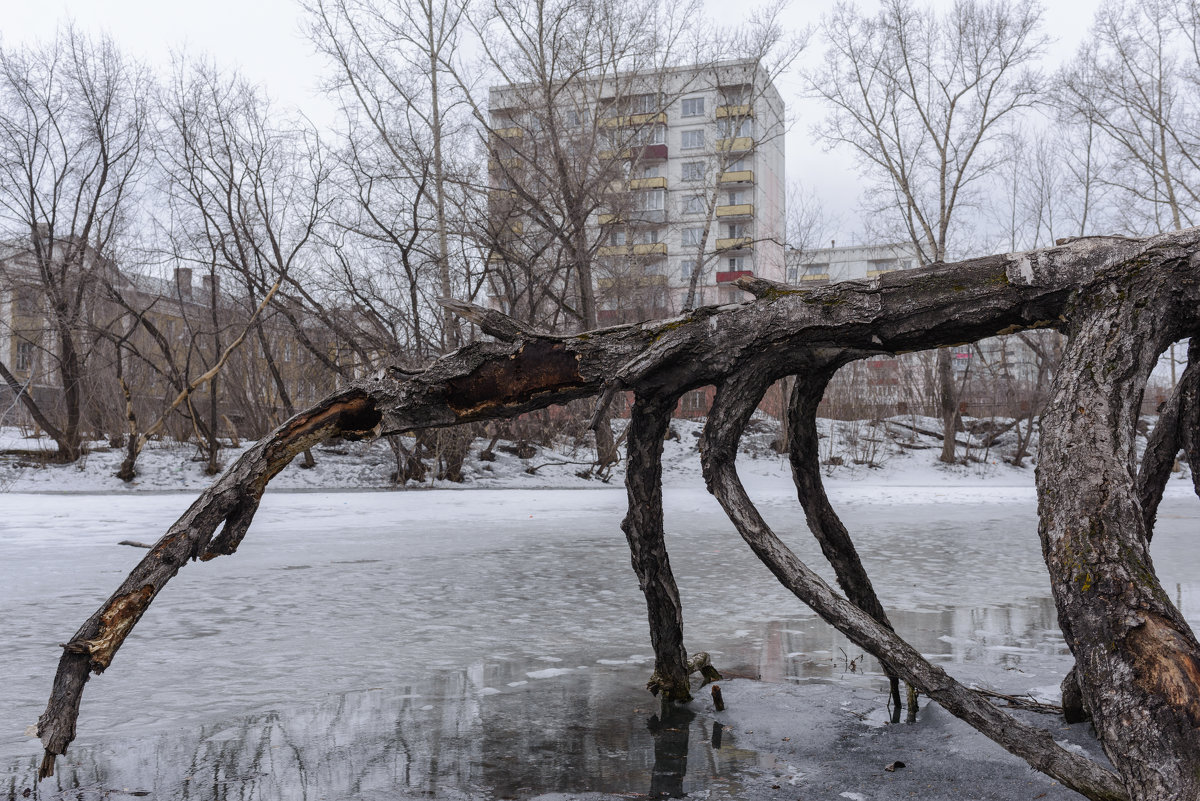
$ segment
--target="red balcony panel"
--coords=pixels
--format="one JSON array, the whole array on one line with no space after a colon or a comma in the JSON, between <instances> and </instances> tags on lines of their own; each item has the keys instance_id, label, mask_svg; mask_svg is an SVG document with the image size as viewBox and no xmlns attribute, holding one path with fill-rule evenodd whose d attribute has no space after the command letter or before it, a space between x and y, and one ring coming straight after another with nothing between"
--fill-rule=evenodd
<instances>
[{"instance_id":1,"label":"red balcony panel","mask_svg":"<svg viewBox=\"0 0 1200 801\"><path fill-rule=\"evenodd\" d=\"M716 272L716 279L717 283L728 283L734 281L739 278L745 276L753 276L753 270L742 270L738 271Z\"/></svg>"},{"instance_id":2,"label":"red balcony panel","mask_svg":"<svg viewBox=\"0 0 1200 801\"><path fill-rule=\"evenodd\" d=\"M644 146L642 154L642 160L666 160L668 157L668 147L665 143Z\"/></svg>"}]
</instances>

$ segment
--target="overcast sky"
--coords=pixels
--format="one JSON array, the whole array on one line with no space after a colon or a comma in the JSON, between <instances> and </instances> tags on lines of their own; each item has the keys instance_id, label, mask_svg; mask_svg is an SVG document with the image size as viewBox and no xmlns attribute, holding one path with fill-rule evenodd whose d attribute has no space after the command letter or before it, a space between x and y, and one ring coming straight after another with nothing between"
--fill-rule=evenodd
<instances>
[{"instance_id":1,"label":"overcast sky","mask_svg":"<svg viewBox=\"0 0 1200 801\"><path fill-rule=\"evenodd\" d=\"M59 23L71 18L86 32L107 31L126 52L159 67L167 66L172 50L211 54L222 65L237 65L247 77L264 85L276 101L301 108L318 123L330 119L334 110L316 89L324 66L302 33L297 0L211 0L165 3L160 0L0 0L3 9L2 40L9 44L51 36ZM795 121L787 142L787 174L815 190L826 207L842 220L837 233L844 243L860 230L856 212L860 182L847 153L826 154L812 140L810 129L823 113L821 105L801 98L798 80L783 80L779 88ZM1043 30L1056 39L1049 61L1055 65L1070 56L1080 43L1101 0L1058 0L1045 9ZM835 0L794 0L788 14L796 28L817 24ZM748 5L721 0L705 0L718 23L738 24L738 13ZM819 57L820 43L815 40L808 57ZM935 6L948 7L951 0L936 0ZM863 9L874 8L874 2L861 2Z\"/></svg>"}]
</instances>

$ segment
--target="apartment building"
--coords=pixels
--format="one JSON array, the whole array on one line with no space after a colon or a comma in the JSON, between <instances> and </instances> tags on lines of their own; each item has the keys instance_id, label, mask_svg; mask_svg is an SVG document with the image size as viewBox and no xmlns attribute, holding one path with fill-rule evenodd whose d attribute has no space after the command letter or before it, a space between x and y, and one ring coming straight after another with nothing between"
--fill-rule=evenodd
<instances>
[{"instance_id":1,"label":"apartment building","mask_svg":"<svg viewBox=\"0 0 1200 801\"><path fill-rule=\"evenodd\" d=\"M785 280L784 228L785 200L783 101L767 75L756 62L747 60L614 75L610 78L581 81L554 94L554 108L538 99L547 95L522 84L493 87L490 97L490 227L499 234L488 258L493 271L489 287L493 305L526 318L537 310L536 286L545 287L549 305L580 298L579 275L592 275L598 321L601 325L671 316L690 306L745 300L745 294L729 285L740 276L755 275L778 281ZM576 226L565 237L560 226L570 226L572 215Z\"/></svg>"},{"instance_id":2,"label":"apartment building","mask_svg":"<svg viewBox=\"0 0 1200 801\"><path fill-rule=\"evenodd\" d=\"M911 243L868 244L837 247L835 241L830 247L805 250L789 250L787 256L787 283L809 286L820 286L847 280L870 278L896 270L910 269L920 265L916 247Z\"/></svg>"}]
</instances>

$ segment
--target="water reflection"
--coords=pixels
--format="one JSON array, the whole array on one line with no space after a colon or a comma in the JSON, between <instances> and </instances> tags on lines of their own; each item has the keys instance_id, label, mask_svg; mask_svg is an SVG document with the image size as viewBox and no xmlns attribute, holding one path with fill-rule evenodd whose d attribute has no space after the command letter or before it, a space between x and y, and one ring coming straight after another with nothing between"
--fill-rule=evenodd
<instances>
[{"instance_id":1,"label":"water reflection","mask_svg":"<svg viewBox=\"0 0 1200 801\"><path fill-rule=\"evenodd\" d=\"M596 507L576 529L534 527L527 519L481 536L462 520L446 519L437 535L356 528L336 542L294 508L262 520L263 529L236 559L191 571L157 602L114 666L85 697L83 728L53 780L34 786L38 744L11 736L35 718L46 690L46 631L80 617L78 591L68 579L45 579L56 565L112 560L100 585L126 570L109 547L61 544L43 554L0 542L0 563L18 565L24 585L0 586L0 601L18 628L3 656L0 708L11 715L7 734L0 731L0 799L115 798L148 792L166 798L262 801L278 799L523 798L550 792L608 792L678 797L708 792L710 800L753 797L751 776L773 765L773 756L749 750L707 715L708 703L665 712L641 689L650 669L644 613L617 528L625 497L615 492L579 494ZM1054 684L1069 663L1041 562L1031 510L966 504L936 509L913 507L849 509L847 515L896 629L924 654L954 672L982 667L1042 672ZM886 683L877 663L789 596L716 517L678 510L671 558L681 582L690 645L710 651L722 672L780 683L832 682L875 691L883 707ZM1200 550L1192 547L1195 515L1164 514L1154 545L1158 572L1186 616L1200 608ZM580 498L568 493L540 500L563 519L580 520ZM781 530L803 526L793 500L775 509ZM797 536L796 551L814 566L822 564L814 543ZM287 570L302 561L322 570ZM211 597L227 599L214 614ZM953 531L929 523L938 515Z\"/></svg>"}]
</instances>

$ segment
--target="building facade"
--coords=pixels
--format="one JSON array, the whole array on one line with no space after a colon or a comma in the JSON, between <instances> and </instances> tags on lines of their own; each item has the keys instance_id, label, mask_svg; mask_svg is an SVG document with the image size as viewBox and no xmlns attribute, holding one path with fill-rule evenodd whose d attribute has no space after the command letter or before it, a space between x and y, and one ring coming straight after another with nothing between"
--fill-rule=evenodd
<instances>
[{"instance_id":1,"label":"building facade","mask_svg":"<svg viewBox=\"0 0 1200 801\"><path fill-rule=\"evenodd\" d=\"M785 171L783 101L764 70L753 61L732 61L584 81L557 92L552 109L524 84L492 88L489 166L491 228L504 234L488 258L494 273L489 287L493 306L518 315L534 306L530 286L538 282L555 287L561 300L578 298L580 274L592 275L599 325L673 316L690 306L745 300L745 294L728 284L745 274L784 281ZM573 213L577 224L565 237L562 229ZM578 265L587 259L586 274Z\"/></svg>"},{"instance_id":2,"label":"building facade","mask_svg":"<svg viewBox=\"0 0 1200 801\"><path fill-rule=\"evenodd\" d=\"M837 247L834 242L831 247L806 250L789 250L787 256L787 282L804 286L820 286L841 281L870 278L892 271L914 268L920 264L916 247L910 243L855 245Z\"/></svg>"}]
</instances>

